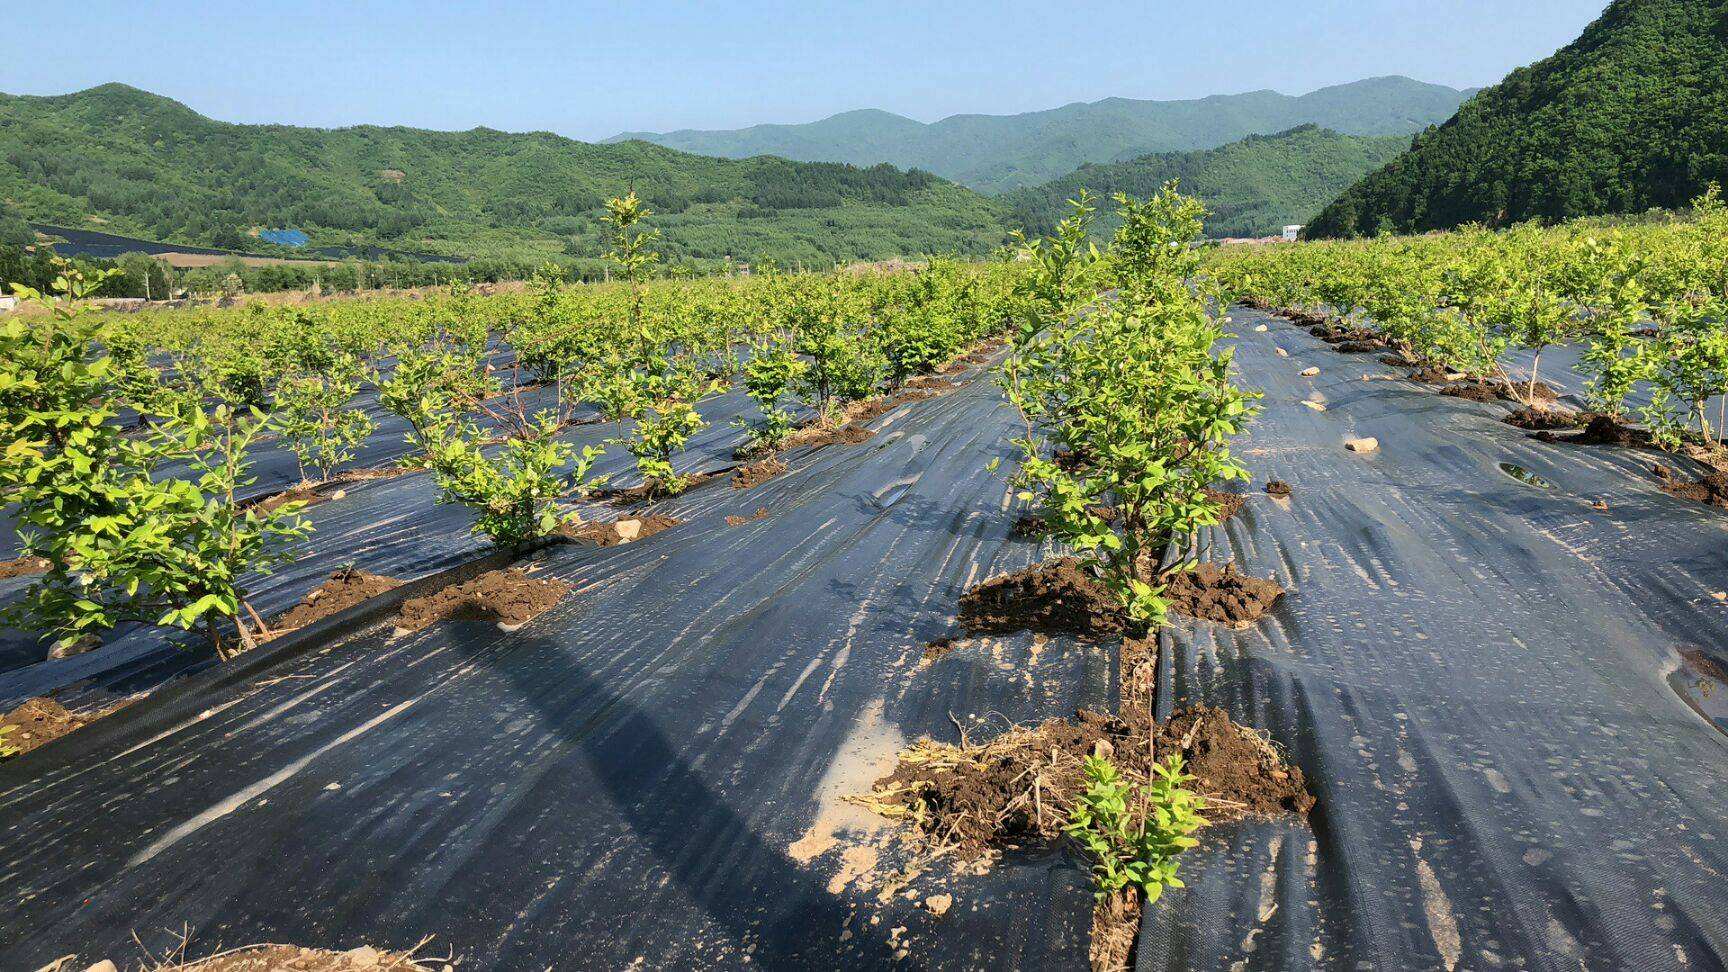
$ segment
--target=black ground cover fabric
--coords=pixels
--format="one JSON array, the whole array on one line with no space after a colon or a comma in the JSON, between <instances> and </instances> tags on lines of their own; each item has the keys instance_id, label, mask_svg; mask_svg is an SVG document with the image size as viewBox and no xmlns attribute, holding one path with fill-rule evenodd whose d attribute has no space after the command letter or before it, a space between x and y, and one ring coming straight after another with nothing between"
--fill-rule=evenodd
<instances>
[{"instance_id":1,"label":"black ground cover fabric","mask_svg":"<svg viewBox=\"0 0 1728 972\"><path fill-rule=\"evenodd\" d=\"M1281 320L1238 310L1241 372L1267 393L1266 409L1241 445L1258 481L1283 478L1296 490L1287 502L1255 492L1245 510L1206 539L1207 557L1236 557L1251 573L1275 573L1291 591L1268 620L1243 633L1185 623L1169 631L1161 707L1204 699L1269 732L1306 772L1319 800L1310 829L1292 821L1239 826L1209 836L1182 865L1189 884L1145 916L1138 968L1622 969L1721 968L1728 953L1728 717L1715 688L1683 663L1687 651L1728 662L1728 607L1712 596L1728 587L1728 516L1662 493L1648 474L1649 456L1627 449L1543 444L1500 422L1505 405L1466 403L1402 381L1368 380L1398 373L1366 357L1341 355ZM1380 451L1354 455L1342 447L1346 436L1377 436ZM1551 489L1512 477L1503 462L1537 473Z\"/></svg>"}]
</instances>

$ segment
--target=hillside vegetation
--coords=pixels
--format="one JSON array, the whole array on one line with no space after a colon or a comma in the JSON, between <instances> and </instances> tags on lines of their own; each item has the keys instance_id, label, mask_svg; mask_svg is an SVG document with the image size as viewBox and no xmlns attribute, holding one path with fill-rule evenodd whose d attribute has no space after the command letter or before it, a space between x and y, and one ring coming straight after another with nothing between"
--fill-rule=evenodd
<instances>
[{"instance_id":1,"label":"hillside vegetation","mask_svg":"<svg viewBox=\"0 0 1728 972\"><path fill-rule=\"evenodd\" d=\"M938 252L981 253L1001 242L1006 230L1000 205L928 173L763 159L733 161L690 155L648 144L592 145L545 133L510 134L484 129L461 132L369 127L332 130L218 123L168 99L114 83L63 97L0 96L0 198L17 217L185 243L257 249L248 230L292 225L309 233L314 246L370 244L462 256L600 256L602 202L633 189L656 211L668 260L769 260L817 264Z\"/></svg>"},{"instance_id":2,"label":"hillside vegetation","mask_svg":"<svg viewBox=\"0 0 1728 972\"><path fill-rule=\"evenodd\" d=\"M1015 115L956 115L928 125L880 110L852 111L805 125L764 125L738 130L623 134L608 141L638 139L694 153L731 158L773 155L794 159L865 165L883 163L923 169L984 192L996 193L1037 185L1068 174L1083 164L1121 161L1152 153L1199 150L1221 146L1254 134L1271 134L1309 123L1354 135L1409 135L1451 117L1469 93L1399 77L1385 77L1325 88L1298 97L1263 91L1179 101L1153 101L1116 98Z\"/></svg>"},{"instance_id":3,"label":"hillside vegetation","mask_svg":"<svg viewBox=\"0 0 1728 972\"><path fill-rule=\"evenodd\" d=\"M1515 72L1465 105L1450 123L1418 137L1410 150L1344 193L1309 227L1312 236L1369 235L1381 230L1426 231L1477 221L1494 224L1537 218L1545 220L1680 207L1714 181L1728 181L1728 4L1723 0L1617 0L1573 43L1547 59Z\"/></svg>"},{"instance_id":4,"label":"hillside vegetation","mask_svg":"<svg viewBox=\"0 0 1728 972\"><path fill-rule=\"evenodd\" d=\"M1278 233L1283 225L1305 222L1356 180L1390 160L1409 145L1408 136L1351 136L1309 125L1266 137L1256 135L1217 149L1149 155L1123 163L1085 166L1072 174L1034 189L1021 190L1004 197L1014 208L1013 222L1034 234L1050 233L1068 211L1067 203L1082 187L1103 198L1122 192L1135 197L1150 196L1169 180L1178 180L1183 191L1201 199L1210 212L1206 225L1209 236L1262 236ZM1114 231L1113 215L1099 220L1103 230Z\"/></svg>"}]
</instances>

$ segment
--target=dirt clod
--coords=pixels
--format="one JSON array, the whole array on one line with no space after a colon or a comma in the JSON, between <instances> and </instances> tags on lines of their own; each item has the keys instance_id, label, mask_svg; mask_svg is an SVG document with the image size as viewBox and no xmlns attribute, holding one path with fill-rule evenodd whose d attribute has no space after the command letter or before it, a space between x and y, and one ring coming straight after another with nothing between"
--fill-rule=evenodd
<instances>
[{"instance_id":1,"label":"dirt clod","mask_svg":"<svg viewBox=\"0 0 1728 972\"><path fill-rule=\"evenodd\" d=\"M1576 413L1552 408L1525 406L1515 410L1504 419L1506 423L1516 427L1534 431L1575 429L1585 424L1583 418Z\"/></svg>"},{"instance_id":2,"label":"dirt clod","mask_svg":"<svg viewBox=\"0 0 1728 972\"><path fill-rule=\"evenodd\" d=\"M680 524L680 520L665 514L652 514L645 517L628 517L609 522L590 521L562 528L558 534L564 538L580 544L603 547L610 547L641 540Z\"/></svg>"},{"instance_id":3,"label":"dirt clod","mask_svg":"<svg viewBox=\"0 0 1728 972\"><path fill-rule=\"evenodd\" d=\"M771 456L766 458L740 466L734 471L730 486L734 489L750 489L785 472L787 468L786 463L777 456Z\"/></svg>"},{"instance_id":4,"label":"dirt clod","mask_svg":"<svg viewBox=\"0 0 1728 972\"><path fill-rule=\"evenodd\" d=\"M1281 480L1271 480L1265 484L1265 491L1268 495L1279 498L1288 498L1292 493L1292 487L1288 483Z\"/></svg>"},{"instance_id":5,"label":"dirt clod","mask_svg":"<svg viewBox=\"0 0 1728 972\"><path fill-rule=\"evenodd\" d=\"M1219 507L1218 517L1220 522L1227 521L1236 515L1246 503L1246 497L1242 494L1217 490L1208 488L1205 492L1206 496Z\"/></svg>"},{"instance_id":6,"label":"dirt clod","mask_svg":"<svg viewBox=\"0 0 1728 972\"><path fill-rule=\"evenodd\" d=\"M1440 394L1475 402L1495 402L1502 398L1501 391L1484 382L1472 381L1458 381L1448 384L1440 390Z\"/></svg>"},{"instance_id":7,"label":"dirt clod","mask_svg":"<svg viewBox=\"0 0 1728 972\"><path fill-rule=\"evenodd\" d=\"M403 582L397 579L349 567L337 570L317 588L305 596L297 605L280 615L270 623L270 634L259 639L265 641L339 613L349 608L400 586Z\"/></svg>"},{"instance_id":8,"label":"dirt clod","mask_svg":"<svg viewBox=\"0 0 1728 972\"><path fill-rule=\"evenodd\" d=\"M1163 596L1174 612L1190 617L1237 626L1253 623L1274 605L1285 589L1275 581L1240 573L1234 564L1199 563L1189 570L1176 572L1168 576Z\"/></svg>"},{"instance_id":9,"label":"dirt clod","mask_svg":"<svg viewBox=\"0 0 1728 972\"><path fill-rule=\"evenodd\" d=\"M759 507L751 516L729 515L724 519L728 526L735 527L766 518L771 513L767 507Z\"/></svg>"},{"instance_id":10,"label":"dirt clod","mask_svg":"<svg viewBox=\"0 0 1728 972\"><path fill-rule=\"evenodd\" d=\"M1652 466L1652 472L1663 490L1672 495L1717 507L1728 508L1728 473L1713 472L1696 481L1687 481L1680 478L1665 466L1658 464Z\"/></svg>"},{"instance_id":11,"label":"dirt clod","mask_svg":"<svg viewBox=\"0 0 1728 972\"><path fill-rule=\"evenodd\" d=\"M94 713L73 713L53 699L41 697L28 700L9 712L0 716L0 727L13 727L8 731L0 734L0 745L18 750L17 756L23 754L70 733L125 706L125 701Z\"/></svg>"},{"instance_id":12,"label":"dirt clod","mask_svg":"<svg viewBox=\"0 0 1728 972\"><path fill-rule=\"evenodd\" d=\"M1117 602L1098 580L1085 570L1078 558L1064 557L985 581L962 596L959 607L959 623L969 631L1002 633L1025 630L1091 635L1116 634L1126 629L1126 621Z\"/></svg>"},{"instance_id":13,"label":"dirt clod","mask_svg":"<svg viewBox=\"0 0 1728 972\"><path fill-rule=\"evenodd\" d=\"M535 579L518 569L511 568L489 572L423 597L409 599L403 605L396 621L397 628L409 631L418 631L445 620L473 620L491 622L510 627L519 626L551 609L571 588L571 584L555 579Z\"/></svg>"},{"instance_id":14,"label":"dirt clod","mask_svg":"<svg viewBox=\"0 0 1728 972\"><path fill-rule=\"evenodd\" d=\"M25 576L31 576L46 573L50 565L47 560L39 557L29 556L0 562L0 579L8 579Z\"/></svg>"}]
</instances>

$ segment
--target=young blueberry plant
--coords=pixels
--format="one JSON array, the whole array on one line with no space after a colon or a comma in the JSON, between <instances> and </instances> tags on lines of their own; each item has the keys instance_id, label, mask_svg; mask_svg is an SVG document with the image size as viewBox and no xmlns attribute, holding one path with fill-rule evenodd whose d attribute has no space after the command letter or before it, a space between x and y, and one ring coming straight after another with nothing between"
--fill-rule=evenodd
<instances>
[{"instance_id":1,"label":"young blueberry plant","mask_svg":"<svg viewBox=\"0 0 1728 972\"><path fill-rule=\"evenodd\" d=\"M1144 894L1147 905L1158 901L1166 887L1184 887L1177 875L1179 854L1198 843L1191 835L1204 825L1205 799L1186 788L1194 779L1185 772L1181 755L1175 753L1163 762L1154 764L1151 784L1138 786L1126 781L1110 759L1096 755L1086 757L1083 767L1087 788L1076 801L1064 830L1092 857L1094 888L1098 899L1108 898L1132 887Z\"/></svg>"},{"instance_id":2,"label":"young blueberry plant","mask_svg":"<svg viewBox=\"0 0 1728 972\"><path fill-rule=\"evenodd\" d=\"M281 437L295 456L303 483L311 481L308 472L317 471L319 482L329 482L337 467L353 458L357 447L368 439L377 426L368 414L353 405L367 371L365 363L352 352L333 350L314 368L288 375L278 382L274 398Z\"/></svg>"},{"instance_id":3,"label":"young blueberry plant","mask_svg":"<svg viewBox=\"0 0 1728 972\"><path fill-rule=\"evenodd\" d=\"M753 424L741 417L736 422L744 427L756 451L774 451L782 445L792 430L792 412L783 403L806 368L803 362L786 344L776 342L759 344L743 368L743 383L746 393L756 405L762 418Z\"/></svg>"},{"instance_id":4,"label":"young blueberry plant","mask_svg":"<svg viewBox=\"0 0 1728 972\"><path fill-rule=\"evenodd\" d=\"M131 622L204 629L219 657L232 653L218 622L229 618L241 648L254 645L252 624L262 627L242 587L246 576L266 573L281 558L283 544L308 532L295 503L269 509L238 503L236 492L250 485L248 451L269 423L259 412L181 403L142 437L127 437L113 419L126 401L112 361L98 349L97 330L79 304L99 287L104 276L88 277L62 263L53 301L28 288L14 288L19 296L47 307L47 319L34 323L15 316L0 326L0 415L4 422L0 470L0 501L14 508L23 555L45 560L49 568L6 612L9 623L53 637L56 652L92 641L119 624ZM157 476L160 465L183 462L188 472Z\"/></svg>"}]
</instances>

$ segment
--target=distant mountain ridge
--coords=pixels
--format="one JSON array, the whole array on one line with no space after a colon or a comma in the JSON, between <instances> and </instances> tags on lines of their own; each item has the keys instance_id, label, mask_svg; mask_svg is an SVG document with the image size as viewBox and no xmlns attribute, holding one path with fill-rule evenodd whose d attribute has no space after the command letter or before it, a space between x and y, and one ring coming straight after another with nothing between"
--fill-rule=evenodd
<instances>
[{"instance_id":1,"label":"distant mountain ridge","mask_svg":"<svg viewBox=\"0 0 1728 972\"><path fill-rule=\"evenodd\" d=\"M1311 123L1347 135L1410 135L1450 118L1473 92L1391 76L1327 87L1296 97L1268 90L1179 101L1157 101L1114 98L1013 115L959 114L928 124L878 109L853 110L807 124L758 126L724 131L629 132L604 140L608 143L640 140L696 154L733 158L773 155L803 161L845 162L856 165L884 164L922 169L978 190L993 193L1038 185L1069 174L1084 164L1122 161L1148 154L1214 148L1257 134L1273 134Z\"/></svg>"},{"instance_id":2,"label":"distant mountain ridge","mask_svg":"<svg viewBox=\"0 0 1728 972\"><path fill-rule=\"evenodd\" d=\"M1728 183L1728 3L1723 0L1615 0L1574 42L1543 61L1515 71L1468 102L1450 123L1418 137L1411 149L1349 189L1308 227L1314 236L1371 235L1380 231L1420 232L1476 222L1498 225L1530 219L1552 220L1682 207L1713 182Z\"/></svg>"},{"instance_id":3,"label":"distant mountain ridge","mask_svg":"<svg viewBox=\"0 0 1728 972\"><path fill-rule=\"evenodd\" d=\"M1114 231L1117 222L1108 198L1117 192L1146 199L1168 181L1177 180L1182 191L1197 197L1207 205L1206 234L1212 238L1274 235L1285 225L1305 223L1347 187L1409 147L1409 135L1362 136L1341 134L1311 124L1272 135L1253 135L1225 146L1192 152L1153 154L1125 162L1085 166L1070 175L1038 187L1014 191L1001 198L1013 207L1013 222L1034 235L1048 234L1069 211L1067 204L1083 187L1099 197L1101 216L1097 230L1104 235Z\"/></svg>"},{"instance_id":4,"label":"distant mountain ridge","mask_svg":"<svg viewBox=\"0 0 1728 972\"><path fill-rule=\"evenodd\" d=\"M446 256L597 259L606 248L599 216L605 199L635 190L649 203L668 259L717 262L728 259L817 265L938 253L983 254L1003 241L1007 231L1001 204L925 172L772 159L726 160L646 144L594 145L543 132L514 134L481 128L459 133L374 125L339 129L233 124L212 120L171 99L117 83L49 97L0 95L0 212L13 214L0 231L16 234L16 218L67 227L89 226L166 243L242 249L258 245L250 230L289 226L309 234L312 249L384 247Z\"/></svg>"}]
</instances>

